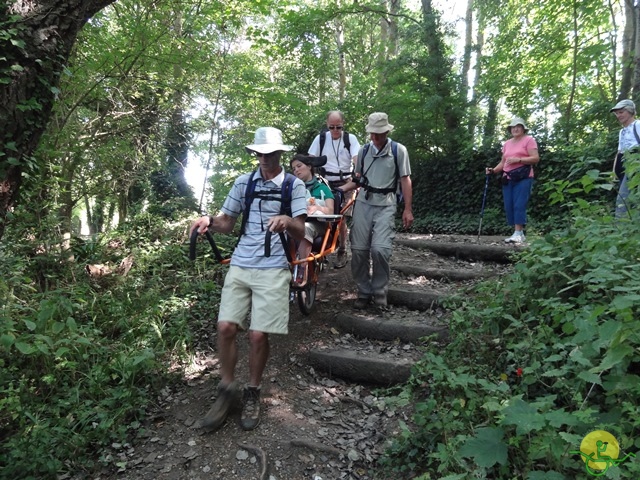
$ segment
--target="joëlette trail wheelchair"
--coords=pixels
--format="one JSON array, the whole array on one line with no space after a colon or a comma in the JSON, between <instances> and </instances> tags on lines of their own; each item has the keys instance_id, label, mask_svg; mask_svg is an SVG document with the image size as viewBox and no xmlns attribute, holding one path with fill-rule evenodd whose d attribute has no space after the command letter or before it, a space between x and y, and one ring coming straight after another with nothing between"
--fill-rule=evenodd
<instances>
[{"instance_id":1,"label":"jo\u00eblette trail wheelchair","mask_svg":"<svg viewBox=\"0 0 640 480\"><path fill-rule=\"evenodd\" d=\"M345 212L347 212L354 202L353 197L342 209L343 193L333 189L336 213L332 215L316 215L308 216L307 220L313 219L325 224L324 235L315 238L309 257L301 259L297 258L296 253L297 247L296 242L291 239L286 240L286 252L292 277L290 285L292 301L295 298L301 312L306 315L310 314L315 303L319 277L327 262L326 258L336 250L339 229L342 222L346 221ZM220 251L211 233L207 230L204 235L208 241L218 263L225 264L230 263L230 257L225 258ZM195 261L198 235L198 231L194 230L190 238L190 245L189 258ZM299 285L296 281L298 270L303 263L307 263L307 282L303 285ZM265 236L265 256L270 256L271 240L272 231L266 231Z\"/></svg>"}]
</instances>

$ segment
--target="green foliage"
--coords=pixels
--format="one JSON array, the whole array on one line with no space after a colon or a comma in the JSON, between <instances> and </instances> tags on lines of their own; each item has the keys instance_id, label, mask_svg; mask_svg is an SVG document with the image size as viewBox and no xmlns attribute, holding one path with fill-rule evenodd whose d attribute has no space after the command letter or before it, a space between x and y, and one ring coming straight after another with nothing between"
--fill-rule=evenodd
<instances>
[{"instance_id":1,"label":"green foliage","mask_svg":"<svg viewBox=\"0 0 640 480\"><path fill-rule=\"evenodd\" d=\"M608 183L594 171L570 181L558 181L550 196L570 209L573 220L567 227L547 233L522 254L512 273L495 282L482 283L462 306L454 311L450 324L451 343L428 352L415 368L409 387L415 400L414 429L407 428L395 441L381 465L395 478L409 478L423 472L483 478L577 478L584 470L584 461L568 452L578 450L583 436L595 429L607 430L617 438L623 451L635 450L640 436L640 266L637 247L640 241L637 206L632 211L632 220L616 221L597 204L583 199ZM636 461L616 465L616 478L637 478L640 468ZM634 176L631 201L636 206L640 191Z\"/></svg>"},{"instance_id":2,"label":"green foliage","mask_svg":"<svg viewBox=\"0 0 640 480\"><path fill-rule=\"evenodd\" d=\"M498 164L501 153L497 147L458 155L432 156L416 160L412 157L413 169L415 232L473 234L478 232L485 182L484 167ZM579 147L547 149L544 144L540 145L540 163L535 168L535 180L527 211L528 217L528 229L537 233L549 232L566 222L571 213L568 204L579 193L585 202L600 206L602 214L612 211L615 198L610 176L612 161L609 157L616 147L607 142L591 146L587 153ZM482 220L482 234L511 234L510 226L506 225L500 179L490 177Z\"/></svg>"},{"instance_id":3,"label":"green foliage","mask_svg":"<svg viewBox=\"0 0 640 480\"><path fill-rule=\"evenodd\" d=\"M158 390L173 379L167 375L169 365L187 358L190 353L191 332L210 321L220 278L218 268L211 268L211 259L203 254L195 263L186 258L186 224L167 225L158 218L142 215L121 231L115 231L108 237L76 244L79 259L115 266L126 256L132 255L135 264L126 276L114 274L89 279L84 270L84 264L74 263L34 246L30 253L21 244L19 250L4 246L0 247L0 364L0 449L4 476L47 478L69 471L96 468L99 462L107 464L115 460L98 455L111 443L123 443L143 433L140 422ZM40 268L63 263L65 267L47 273L50 287L43 291L36 280L42 273ZM50 260L34 262L32 257Z\"/></svg>"}]
</instances>

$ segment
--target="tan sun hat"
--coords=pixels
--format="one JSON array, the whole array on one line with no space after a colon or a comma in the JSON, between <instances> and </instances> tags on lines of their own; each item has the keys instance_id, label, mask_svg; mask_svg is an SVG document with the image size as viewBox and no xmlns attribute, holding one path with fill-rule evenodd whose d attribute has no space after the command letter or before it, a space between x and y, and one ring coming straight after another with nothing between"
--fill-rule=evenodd
<instances>
[{"instance_id":1,"label":"tan sun hat","mask_svg":"<svg viewBox=\"0 0 640 480\"><path fill-rule=\"evenodd\" d=\"M248 153L257 152L263 154L267 154L279 151L292 151L293 146L283 144L282 137L282 133L279 129L272 127L260 127L255 131L254 138L254 143L246 146L245 148Z\"/></svg>"},{"instance_id":2,"label":"tan sun hat","mask_svg":"<svg viewBox=\"0 0 640 480\"><path fill-rule=\"evenodd\" d=\"M513 118L507 128L507 130L511 135L511 130L513 126L521 125L524 129L525 134L528 130L528 128L525 123L523 119L519 117L513 117Z\"/></svg>"},{"instance_id":3,"label":"tan sun hat","mask_svg":"<svg viewBox=\"0 0 640 480\"><path fill-rule=\"evenodd\" d=\"M379 134L392 131L394 126L388 122L388 117L386 113L380 112L375 112L370 114L368 118L368 123L366 127L366 132Z\"/></svg>"}]
</instances>

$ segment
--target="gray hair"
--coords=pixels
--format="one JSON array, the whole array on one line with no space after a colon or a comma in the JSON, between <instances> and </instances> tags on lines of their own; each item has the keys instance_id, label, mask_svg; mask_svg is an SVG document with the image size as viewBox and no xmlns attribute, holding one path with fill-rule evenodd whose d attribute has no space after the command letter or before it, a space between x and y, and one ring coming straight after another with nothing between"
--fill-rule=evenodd
<instances>
[{"instance_id":1,"label":"gray hair","mask_svg":"<svg viewBox=\"0 0 640 480\"><path fill-rule=\"evenodd\" d=\"M335 114L340 116L342 122L344 123L345 119L345 117L342 111L336 110L331 110L333 111L329 111L326 117L326 121L328 121L331 116Z\"/></svg>"}]
</instances>

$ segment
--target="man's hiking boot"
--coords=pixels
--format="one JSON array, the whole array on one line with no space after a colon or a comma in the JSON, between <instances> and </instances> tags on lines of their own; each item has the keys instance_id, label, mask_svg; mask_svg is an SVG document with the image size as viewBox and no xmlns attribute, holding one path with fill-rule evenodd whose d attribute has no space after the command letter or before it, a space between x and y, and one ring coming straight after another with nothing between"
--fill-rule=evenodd
<instances>
[{"instance_id":1,"label":"man's hiking boot","mask_svg":"<svg viewBox=\"0 0 640 480\"><path fill-rule=\"evenodd\" d=\"M243 405L240 422L240 425L243 430L252 430L256 428L260 422L260 388L247 386L244 390L243 399Z\"/></svg>"},{"instance_id":2,"label":"man's hiking boot","mask_svg":"<svg viewBox=\"0 0 640 480\"><path fill-rule=\"evenodd\" d=\"M239 387L235 381L228 385L218 384L218 394L216 400L211 408L202 420L202 426L206 431L211 432L217 430L224 422L231 411L239 406L240 396Z\"/></svg>"},{"instance_id":3,"label":"man's hiking boot","mask_svg":"<svg viewBox=\"0 0 640 480\"><path fill-rule=\"evenodd\" d=\"M353 307L358 310L362 310L366 309L369 304L370 299L367 297L359 297L354 303Z\"/></svg>"},{"instance_id":4,"label":"man's hiking boot","mask_svg":"<svg viewBox=\"0 0 640 480\"><path fill-rule=\"evenodd\" d=\"M384 294L375 294L373 300L374 306L382 308L387 307L387 295L383 293Z\"/></svg>"},{"instance_id":5,"label":"man's hiking boot","mask_svg":"<svg viewBox=\"0 0 640 480\"><path fill-rule=\"evenodd\" d=\"M340 249L339 249L337 254L337 258L334 264L334 268L339 269L345 267L347 263L347 254L346 250Z\"/></svg>"}]
</instances>

